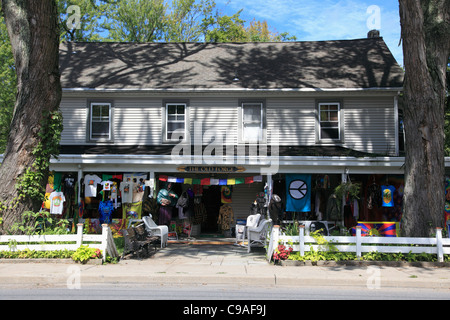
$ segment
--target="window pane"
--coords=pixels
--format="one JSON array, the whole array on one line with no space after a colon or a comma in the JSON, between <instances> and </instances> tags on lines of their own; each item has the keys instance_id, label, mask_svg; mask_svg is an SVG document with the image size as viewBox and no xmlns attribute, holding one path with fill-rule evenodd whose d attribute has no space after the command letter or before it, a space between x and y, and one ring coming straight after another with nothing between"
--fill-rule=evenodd
<instances>
[{"instance_id":1,"label":"window pane","mask_svg":"<svg viewBox=\"0 0 450 320\"><path fill-rule=\"evenodd\" d=\"M93 105L92 108L92 117L97 117L98 119L101 115L101 106L95 105Z\"/></svg>"},{"instance_id":2,"label":"window pane","mask_svg":"<svg viewBox=\"0 0 450 320\"><path fill-rule=\"evenodd\" d=\"M320 114L320 121L328 121L329 119L328 114L329 113L325 111L321 111Z\"/></svg>"},{"instance_id":3,"label":"window pane","mask_svg":"<svg viewBox=\"0 0 450 320\"><path fill-rule=\"evenodd\" d=\"M321 139L335 139L333 140L339 139L339 129L335 128L322 128L321 131Z\"/></svg>"},{"instance_id":4,"label":"window pane","mask_svg":"<svg viewBox=\"0 0 450 320\"><path fill-rule=\"evenodd\" d=\"M260 122L261 120L261 105L244 105L244 110L243 114L244 122L249 122L256 121Z\"/></svg>"},{"instance_id":5,"label":"window pane","mask_svg":"<svg viewBox=\"0 0 450 320\"><path fill-rule=\"evenodd\" d=\"M176 114L176 106L174 105L168 105L168 114Z\"/></svg>"},{"instance_id":6,"label":"window pane","mask_svg":"<svg viewBox=\"0 0 450 320\"><path fill-rule=\"evenodd\" d=\"M262 131L259 125L257 124L244 124L244 128L243 132L244 136L244 140L250 142L257 142L261 140L262 136Z\"/></svg>"},{"instance_id":7,"label":"window pane","mask_svg":"<svg viewBox=\"0 0 450 320\"><path fill-rule=\"evenodd\" d=\"M109 138L109 122L94 122L93 120L92 125L92 138Z\"/></svg>"},{"instance_id":8,"label":"window pane","mask_svg":"<svg viewBox=\"0 0 450 320\"><path fill-rule=\"evenodd\" d=\"M331 121L335 121L337 122L339 118L338 113L339 112L333 111L331 112L329 112L329 120Z\"/></svg>"},{"instance_id":9,"label":"window pane","mask_svg":"<svg viewBox=\"0 0 450 320\"><path fill-rule=\"evenodd\" d=\"M174 122L170 122L172 123L168 123L168 132L172 132L178 129L183 129L184 131L184 123Z\"/></svg>"},{"instance_id":10,"label":"window pane","mask_svg":"<svg viewBox=\"0 0 450 320\"><path fill-rule=\"evenodd\" d=\"M178 115L186 113L185 112L185 107L184 105L181 105L177 106L177 113Z\"/></svg>"}]
</instances>

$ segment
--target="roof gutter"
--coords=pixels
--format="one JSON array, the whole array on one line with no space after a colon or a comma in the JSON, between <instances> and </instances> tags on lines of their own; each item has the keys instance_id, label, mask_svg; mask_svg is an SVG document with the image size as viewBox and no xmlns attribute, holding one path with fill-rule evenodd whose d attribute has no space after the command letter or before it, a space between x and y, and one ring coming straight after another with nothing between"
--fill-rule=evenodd
<instances>
[{"instance_id":1,"label":"roof gutter","mask_svg":"<svg viewBox=\"0 0 450 320\"><path fill-rule=\"evenodd\" d=\"M384 87L362 88L273 88L205 88L90 88L80 87L78 88L63 88L63 93L202 93L206 92L217 93L231 93L235 92L244 93L260 92L273 93L322 93L345 92L396 92L403 91L403 87Z\"/></svg>"}]
</instances>

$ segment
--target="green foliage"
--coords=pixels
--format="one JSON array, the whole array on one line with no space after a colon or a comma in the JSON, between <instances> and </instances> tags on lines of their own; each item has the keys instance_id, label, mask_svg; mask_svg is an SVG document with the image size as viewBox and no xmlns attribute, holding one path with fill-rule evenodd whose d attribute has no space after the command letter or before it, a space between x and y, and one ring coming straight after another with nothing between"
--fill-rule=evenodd
<instances>
[{"instance_id":1,"label":"green foliage","mask_svg":"<svg viewBox=\"0 0 450 320\"><path fill-rule=\"evenodd\" d=\"M109 1L103 0L98 1L92 0L56 0L59 14L60 37L61 41L76 41L80 42L91 41L100 41L104 39L101 35L102 29L101 22L104 18L107 12L107 6ZM71 26L68 22L74 23L73 17L77 12L69 10L70 6L78 6L80 15L80 25L71 28Z\"/></svg>"},{"instance_id":2,"label":"green foliage","mask_svg":"<svg viewBox=\"0 0 450 320\"><path fill-rule=\"evenodd\" d=\"M88 246L80 246L75 252L72 256L73 261L78 261L82 263L86 263L91 259L100 259L102 256L101 249L91 248Z\"/></svg>"},{"instance_id":3,"label":"green foliage","mask_svg":"<svg viewBox=\"0 0 450 320\"><path fill-rule=\"evenodd\" d=\"M0 12L0 83L2 84L0 92L0 154L4 153L6 146L15 103L15 97L17 81L14 64L14 60L10 42L5 22L3 17Z\"/></svg>"},{"instance_id":4,"label":"green foliage","mask_svg":"<svg viewBox=\"0 0 450 320\"><path fill-rule=\"evenodd\" d=\"M25 250L15 251L0 251L0 259L58 259L67 259L71 258L75 251L65 250L43 251L39 251L26 249Z\"/></svg>"},{"instance_id":5,"label":"green foliage","mask_svg":"<svg viewBox=\"0 0 450 320\"><path fill-rule=\"evenodd\" d=\"M41 124L41 128L38 134L39 136L39 141L32 152L35 157L34 162L31 167L27 167L25 174L17 179L16 187L19 192L19 201L23 198L28 197L35 200L44 201L45 190L44 189L45 180L49 171L50 161L50 157L57 157L59 152L59 144L63 125L62 114L58 111L45 113Z\"/></svg>"},{"instance_id":6,"label":"green foliage","mask_svg":"<svg viewBox=\"0 0 450 320\"><path fill-rule=\"evenodd\" d=\"M50 213L46 211L39 212L35 213L31 211L28 211L23 213L21 221L12 225L9 232L14 233L18 231L26 235L38 235L61 234L67 234L71 232L68 229L70 224L68 220L62 219L53 219Z\"/></svg>"},{"instance_id":7,"label":"green foliage","mask_svg":"<svg viewBox=\"0 0 450 320\"><path fill-rule=\"evenodd\" d=\"M244 26L245 21L239 17L242 10L231 16L221 16L218 14L214 17L210 17L204 20L205 27L208 25L212 26L212 29L206 31L205 38L205 42L214 42L218 43L229 42L242 42L246 40L247 36L245 31Z\"/></svg>"}]
</instances>

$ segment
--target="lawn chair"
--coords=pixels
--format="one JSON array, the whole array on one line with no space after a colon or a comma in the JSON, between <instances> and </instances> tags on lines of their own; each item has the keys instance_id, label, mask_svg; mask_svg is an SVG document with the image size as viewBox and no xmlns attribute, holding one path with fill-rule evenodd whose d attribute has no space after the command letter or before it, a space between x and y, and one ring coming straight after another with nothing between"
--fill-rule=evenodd
<instances>
[{"instance_id":1,"label":"lawn chair","mask_svg":"<svg viewBox=\"0 0 450 320\"><path fill-rule=\"evenodd\" d=\"M154 236L156 236L160 237L161 243L161 248L167 246L168 238L168 227L164 225L157 225L152 219L152 215L150 214L151 215L142 217L145 227L145 229L149 232L151 231Z\"/></svg>"},{"instance_id":2,"label":"lawn chair","mask_svg":"<svg viewBox=\"0 0 450 320\"><path fill-rule=\"evenodd\" d=\"M248 248L248 252L249 254L251 250L251 246L253 246L257 243L264 245L267 239L267 238L272 226L272 220L270 219L264 219L259 222L259 225L256 227L248 227L247 230Z\"/></svg>"}]
</instances>

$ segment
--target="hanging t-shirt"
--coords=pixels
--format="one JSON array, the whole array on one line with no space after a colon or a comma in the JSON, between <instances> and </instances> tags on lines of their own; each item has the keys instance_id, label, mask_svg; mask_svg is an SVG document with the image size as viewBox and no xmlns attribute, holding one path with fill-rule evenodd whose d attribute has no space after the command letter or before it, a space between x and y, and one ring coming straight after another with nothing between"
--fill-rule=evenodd
<instances>
[{"instance_id":1,"label":"hanging t-shirt","mask_svg":"<svg viewBox=\"0 0 450 320\"><path fill-rule=\"evenodd\" d=\"M101 178L96 175L86 175L84 179L85 189L85 197L96 197L97 193L97 185L102 182Z\"/></svg>"},{"instance_id":2,"label":"hanging t-shirt","mask_svg":"<svg viewBox=\"0 0 450 320\"><path fill-rule=\"evenodd\" d=\"M130 179L130 181L124 181L120 183L120 187L122 203L132 203L133 201L133 184Z\"/></svg>"},{"instance_id":3,"label":"hanging t-shirt","mask_svg":"<svg viewBox=\"0 0 450 320\"><path fill-rule=\"evenodd\" d=\"M54 191L56 192L52 192L49 197L50 203L50 213L53 214L58 214L58 215L62 214L63 210L63 205L65 201L65 197L63 193L64 192L58 192Z\"/></svg>"},{"instance_id":4,"label":"hanging t-shirt","mask_svg":"<svg viewBox=\"0 0 450 320\"><path fill-rule=\"evenodd\" d=\"M100 222L103 223L110 223L111 221L111 216L114 209L112 201L103 201L99 203Z\"/></svg>"},{"instance_id":5,"label":"hanging t-shirt","mask_svg":"<svg viewBox=\"0 0 450 320\"><path fill-rule=\"evenodd\" d=\"M394 207L394 197L395 187L391 185L387 186L383 186L385 185L381 186L382 200L382 207Z\"/></svg>"},{"instance_id":6,"label":"hanging t-shirt","mask_svg":"<svg viewBox=\"0 0 450 320\"><path fill-rule=\"evenodd\" d=\"M111 189L113 182L108 180L109 181L102 181L101 184L103 187L103 191L111 191Z\"/></svg>"}]
</instances>

